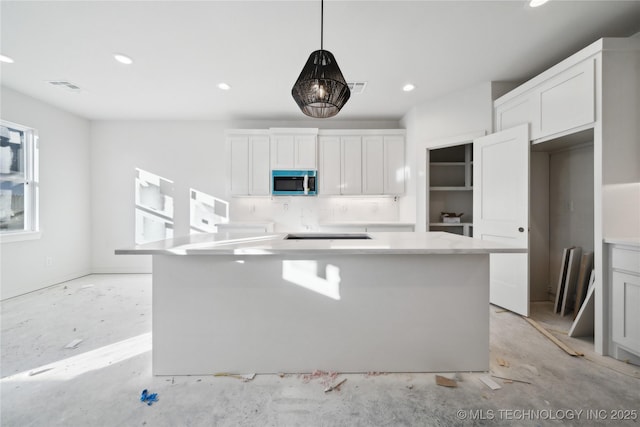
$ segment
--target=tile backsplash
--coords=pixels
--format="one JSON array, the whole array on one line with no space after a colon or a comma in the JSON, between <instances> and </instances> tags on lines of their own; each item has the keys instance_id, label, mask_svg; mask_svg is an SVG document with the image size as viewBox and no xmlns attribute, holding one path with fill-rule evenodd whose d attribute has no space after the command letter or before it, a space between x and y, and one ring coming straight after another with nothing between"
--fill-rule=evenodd
<instances>
[{"instance_id":1,"label":"tile backsplash","mask_svg":"<svg viewBox=\"0 0 640 427\"><path fill-rule=\"evenodd\" d=\"M285 197L279 196L277 197L239 197L231 199L230 208L230 222L236 222L267 221L274 222L276 231L313 231L318 229L319 224L341 222L394 222L399 220L399 199L394 197L387 197L358 196L352 197L313 197L297 196Z\"/></svg>"}]
</instances>

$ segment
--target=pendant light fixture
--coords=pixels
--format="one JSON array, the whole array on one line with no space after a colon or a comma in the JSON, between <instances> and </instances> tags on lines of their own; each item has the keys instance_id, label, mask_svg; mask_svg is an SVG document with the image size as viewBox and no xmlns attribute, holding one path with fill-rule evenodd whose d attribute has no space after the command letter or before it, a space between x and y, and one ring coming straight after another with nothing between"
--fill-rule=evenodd
<instances>
[{"instance_id":1,"label":"pendant light fixture","mask_svg":"<svg viewBox=\"0 0 640 427\"><path fill-rule=\"evenodd\" d=\"M335 116L341 109L350 97L350 90L332 53L323 49L323 0L321 0L321 48L312 53L306 63L292 89L292 95L301 110L305 115L316 118L327 118Z\"/></svg>"}]
</instances>

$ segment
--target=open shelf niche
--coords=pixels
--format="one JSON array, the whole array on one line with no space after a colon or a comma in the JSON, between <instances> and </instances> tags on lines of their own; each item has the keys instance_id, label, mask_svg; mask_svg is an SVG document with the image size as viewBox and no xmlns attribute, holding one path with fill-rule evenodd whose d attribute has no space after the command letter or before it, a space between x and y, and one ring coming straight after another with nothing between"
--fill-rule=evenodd
<instances>
[{"instance_id":1,"label":"open shelf niche","mask_svg":"<svg viewBox=\"0 0 640 427\"><path fill-rule=\"evenodd\" d=\"M449 147L432 149L428 150L429 172L429 231L443 231L472 237L473 187L473 143L468 143ZM443 212L463 213L459 223L444 223L442 217Z\"/></svg>"}]
</instances>

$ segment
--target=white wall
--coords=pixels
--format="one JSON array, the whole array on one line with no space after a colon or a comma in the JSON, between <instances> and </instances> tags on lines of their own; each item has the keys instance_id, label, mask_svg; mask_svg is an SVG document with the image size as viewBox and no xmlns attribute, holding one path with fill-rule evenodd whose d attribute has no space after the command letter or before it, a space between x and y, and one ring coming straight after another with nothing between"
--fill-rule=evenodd
<instances>
[{"instance_id":1,"label":"white wall","mask_svg":"<svg viewBox=\"0 0 640 427\"><path fill-rule=\"evenodd\" d=\"M493 110L493 99L503 90L497 90L493 83L483 83L476 86L458 91L441 98L416 106L402 119L401 124L407 131L407 154L410 179L407 188L407 196L400 201L400 218L404 221L416 221L416 231L425 231L427 222L426 205L427 201L425 177L426 169L426 149L444 144L458 144L473 136L492 132Z\"/></svg>"},{"instance_id":2,"label":"white wall","mask_svg":"<svg viewBox=\"0 0 640 427\"><path fill-rule=\"evenodd\" d=\"M114 256L114 249L128 247L134 244L135 211L134 190L135 168L140 168L168 179L174 182L174 236L189 234L189 188L231 201L231 220L272 220L301 228L310 220L328 219L327 201L319 198L293 201L285 213L280 203L267 198L230 198L228 194L228 155L226 149L224 130L233 128L310 127L367 129L384 128L399 128L399 123L391 121L367 121L351 122L330 120L289 122L269 121L236 122L216 121L94 121L91 128L92 217L92 268L94 272L149 272L151 265L149 256ZM397 219L397 203L393 204L392 199L381 200L376 211L368 199L364 208L353 205L361 202L345 198L339 206L346 205L347 209L342 218L349 212L354 215L366 208L372 213L371 219Z\"/></svg>"},{"instance_id":3,"label":"white wall","mask_svg":"<svg viewBox=\"0 0 640 427\"><path fill-rule=\"evenodd\" d=\"M0 298L5 299L90 273L90 199L89 136L90 126L87 120L61 110L8 88L1 87L1 114L2 119L37 129L40 142L40 211L41 239L1 244ZM51 258L53 264L46 266L47 256Z\"/></svg>"}]
</instances>

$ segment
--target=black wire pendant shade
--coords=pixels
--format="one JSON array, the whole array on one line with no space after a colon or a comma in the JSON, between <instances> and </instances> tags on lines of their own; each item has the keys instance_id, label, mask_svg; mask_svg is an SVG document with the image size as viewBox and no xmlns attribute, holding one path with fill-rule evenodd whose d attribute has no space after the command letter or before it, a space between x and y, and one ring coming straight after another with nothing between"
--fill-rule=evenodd
<instances>
[{"instance_id":1,"label":"black wire pendant shade","mask_svg":"<svg viewBox=\"0 0 640 427\"><path fill-rule=\"evenodd\" d=\"M327 118L335 116L350 98L350 90L332 53L323 49L323 0L321 6L321 49L313 52L308 59L292 89L292 95L301 110L305 115L316 118Z\"/></svg>"}]
</instances>

